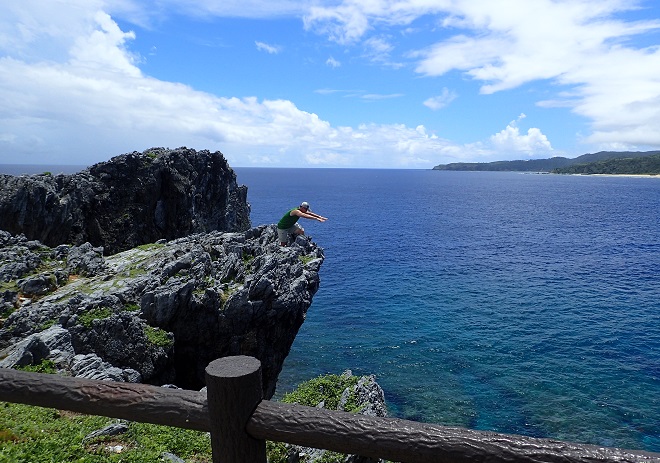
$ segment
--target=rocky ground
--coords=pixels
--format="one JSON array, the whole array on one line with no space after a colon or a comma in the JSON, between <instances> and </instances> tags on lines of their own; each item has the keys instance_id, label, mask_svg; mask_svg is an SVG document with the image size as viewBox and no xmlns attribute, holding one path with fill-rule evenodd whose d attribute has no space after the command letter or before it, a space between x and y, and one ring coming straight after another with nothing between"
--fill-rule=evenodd
<instances>
[{"instance_id":1,"label":"rocky ground","mask_svg":"<svg viewBox=\"0 0 660 463\"><path fill-rule=\"evenodd\" d=\"M272 396L281 366L319 286L318 271L324 259L323 250L303 236L284 249L278 245L275 226L262 226L238 233L213 232L145 245L107 257L91 245L47 247L36 241L0 232L0 272L3 320L0 332L1 366L7 367L53 361L59 370L75 376L159 384L174 383L182 387L199 388L203 385L204 369L211 360L228 355L253 355L263 362L265 397Z\"/></svg>"}]
</instances>

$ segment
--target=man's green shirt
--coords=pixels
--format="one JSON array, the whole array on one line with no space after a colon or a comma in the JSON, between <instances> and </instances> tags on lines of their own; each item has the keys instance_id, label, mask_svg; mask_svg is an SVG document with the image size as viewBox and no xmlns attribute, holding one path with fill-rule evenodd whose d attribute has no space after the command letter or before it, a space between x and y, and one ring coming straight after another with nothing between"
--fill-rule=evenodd
<instances>
[{"instance_id":1,"label":"man's green shirt","mask_svg":"<svg viewBox=\"0 0 660 463\"><path fill-rule=\"evenodd\" d=\"M290 213L294 210L299 208L295 207L285 213L285 214L278 223L278 224L277 228L282 229L287 229L292 227L298 221L299 217L294 215L292 217Z\"/></svg>"}]
</instances>

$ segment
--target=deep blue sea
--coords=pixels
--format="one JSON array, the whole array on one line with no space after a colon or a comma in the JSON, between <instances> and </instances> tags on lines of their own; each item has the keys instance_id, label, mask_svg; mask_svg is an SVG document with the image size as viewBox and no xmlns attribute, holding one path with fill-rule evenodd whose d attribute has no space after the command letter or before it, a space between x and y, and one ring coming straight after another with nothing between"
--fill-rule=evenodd
<instances>
[{"instance_id":1,"label":"deep blue sea","mask_svg":"<svg viewBox=\"0 0 660 463\"><path fill-rule=\"evenodd\" d=\"M325 223L300 220L307 233L325 250L326 259L321 270L321 285L279 378L278 395L317 375L351 370L356 374L375 374L385 393L390 413L398 417L453 426L660 452L660 178L641 178L543 175L493 172L447 172L427 170L293 169L236 168L239 183L247 185L253 225L277 222L286 210L308 200L314 211L329 218Z\"/></svg>"},{"instance_id":2,"label":"deep blue sea","mask_svg":"<svg viewBox=\"0 0 660 463\"><path fill-rule=\"evenodd\" d=\"M374 374L384 390L391 415L407 419L493 431L660 452L660 178L568 176L489 172L448 172L425 170L293 169L235 168L239 183L247 185L253 225L276 223L284 212L304 200L310 202L314 211L329 218L325 223L301 220L301 225L325 251L326 259L321 269L321 284L280 376L277 396L314 376L351 369L355 374ZM78 166L0 166L1 173L77 172Z\"/></svg>"}]
</instances>

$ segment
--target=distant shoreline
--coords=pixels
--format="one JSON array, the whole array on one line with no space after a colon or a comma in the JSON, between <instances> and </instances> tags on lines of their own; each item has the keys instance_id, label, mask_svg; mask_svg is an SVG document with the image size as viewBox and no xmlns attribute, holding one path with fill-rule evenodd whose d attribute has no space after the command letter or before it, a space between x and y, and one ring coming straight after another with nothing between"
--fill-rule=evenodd
<instances>
[{"instance_id":1,"label":"distant shoreline","mask_svg":"<svg viewBox=\"0 0 660 463\"><path fill-rule=\"evenodd\" d=\"M660 178L660 175L648 174L570 174L568 175L583 176L587 176L610 177L620 177L641 178ZM563 174L556 174L559 175L565 175Z\"/></svg>"}]
</instances>

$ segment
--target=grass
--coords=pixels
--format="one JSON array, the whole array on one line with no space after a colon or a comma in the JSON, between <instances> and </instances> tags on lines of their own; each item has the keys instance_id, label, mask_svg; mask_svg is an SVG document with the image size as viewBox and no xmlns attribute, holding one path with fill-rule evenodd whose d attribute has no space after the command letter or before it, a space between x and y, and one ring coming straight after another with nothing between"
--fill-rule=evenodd
<instances>
[{"instance_id":1,"label":"grass","mask_svg":"<svg viewBox=\"0 0 660 463\"><path fill-rule=\"evenodd\" d=\"M43 359L39 364L33 365L28 365L19 367L15 367L15 369L24 371L42 373L47 373L52 374L58 372L54 361L47 359Z\"/></svg>"},{"instance_id":2,"label":"grass","mask_svg":"<svg viewBox=\"0 0 660 463\"><path fill-rule=\"evenodd\" d=\"M145 334L149 342L154 345L160 347L168 348L172 346L174 342L170 337L168 333L164 330L146 325L145 328Z\"/></svg>"},{"instance_id":3,"label":"grass","mask_svg":"<svg viewBox=\"0 0 660 463\"><path fill-rule=\"evenodd\" d=\"M326 409L335 410L338 406L342 394L345 389L355 386L360 378L356 376L330 375L323 375L305 382L292 392L284 395L281 402L290 403L296 403L307 406L316 407L319 403L324 402ZM352 412L356 412L360 410L356 399L355 394L350 394L345 407L346 411Z\"/></svg>"},{"instance_id":4,"label":"grass","mask_svg":"<svg viewBox=\"0 0 660 463\"><path fill-rule=\"evenodd\" d=\"M176 455L189 463L212 463L210 439L207 433L162 426L133 422L128 423L128 432L116 436L102 437L83 442L84 438L93 431L104 428L118 420L103 417L83 415L46 408L0 402L0 463L57 463L64 462L87 463L163 463L161 456L165 451ZM108 448L121 446L121 453L114 453Z\"/></svg>"},{"instance_id":5,"label":"grass","mask_svg":"<svg viewBox=\"0 0 660 463\"><path fill-rule=\"evenodd\" d=\"M100 307L88 311L80 315L78 321L84 326L88 329L92 327L93 321L99 319L104 319L110 317L113 313L112 309L105 307Z\"/></svg>"},{"instance_id":6,"label":"grass","mask_svg":"<svg viewBox=\"0 0 660 463\"><path fill-rule=\"evenodd\" d=\"M166 247L166 245L162 243L149 243L145 244L139 245L136 248L142 251L149 251Z\"/></svg>"},{"instance_id":7,"label":"grass","mask_svg":"<svg viewBox=\"0 0 660 463\"><path fill-rule=\"evenodd\" d=\"M141 308L138 304L130 303L131 304L126 304L123 308L124 311L133 312L142 310L141 309Z\"/></svg>"},{"instance_id":8,"label":"grass","mask_svg":"<svg viewBox=\"0 0 660 463\"><path fill-rule=\"evenodd\" d=\"M11 315L16 309L13 307L7 307L1 312L0 313L0 319L5 319Z\"/></svg>"}]
</instances>

